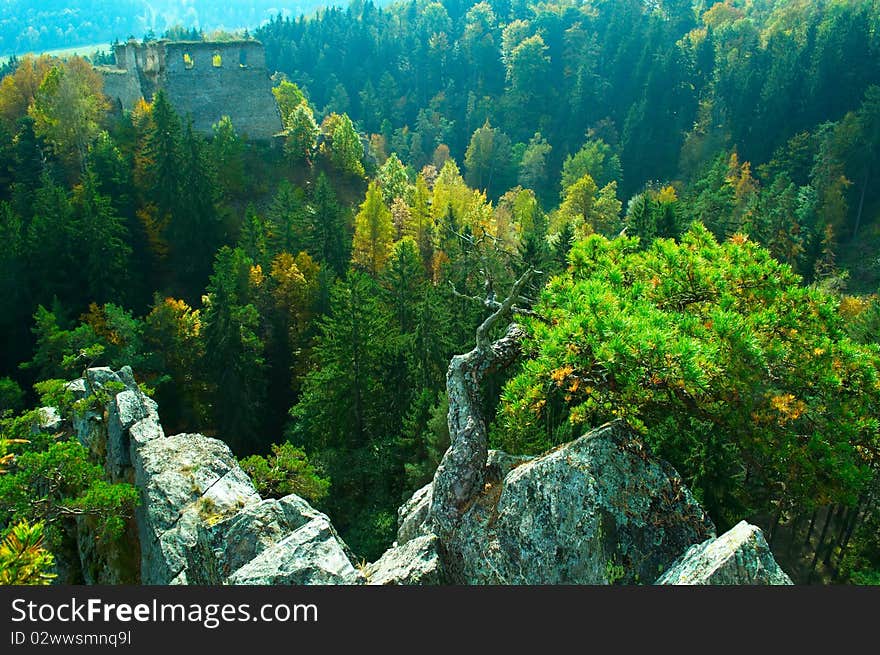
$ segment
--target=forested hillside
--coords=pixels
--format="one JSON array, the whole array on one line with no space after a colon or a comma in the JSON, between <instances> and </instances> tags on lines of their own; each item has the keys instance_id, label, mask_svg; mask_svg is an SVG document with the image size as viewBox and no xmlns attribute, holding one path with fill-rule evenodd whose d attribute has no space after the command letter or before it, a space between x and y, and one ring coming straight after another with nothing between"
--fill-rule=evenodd
<instances>
[{"instance_id":1,"label":"forested hillside","mask_svg":"<svg viewBox=\"0 0 880 655\"><path fill-rule=\"evenodd\" d=\"M877 203L877 167L869 164L877 151L876 96L866 92L880 80L877 31L878 14L876 2L733 2L717 3L616 1L585 3L410 3L390 9L330 10L314 21L274 20L255 33L266 44L270 67L286 72L304 88L314 106L325 111L347 111L374 138L377 150L396 154L417 169L449 153L464 166L466 180L495 199L517 183L534 190L545 206L555 205L559 193L588 170L600 189L616 180L618 197L628 203L647 187L655 192L674 181L687 218L703 220L719 237L747 227L810 276L825 237L835 252L859 235L866 212Z\"/></svg>"},{"instance_id":2,"label":"forested hillside","mask_svg":"<svg viewBox=\"0 0 880 655\"><path fill-rule=\"evenodd\" d=\"M181 2L166 0L118 0L112 3L87 0L3 0L0 4L0 56L85 46L107 45L115 40L124 41L130 37L141 38L147 33L161 34L174 27L205 32L236 31L249 27L253 28L278 15L299 16L336 3L313 0L279 3L272 0L248 0L229 3L215 0L188 0Z\"/></svg>"},{"instance_id":3,"label":"forested hillside","mask_svg":"<svg viewBox=\"0 0 880 655\"><path fill-rule=\"evenodd\" d=\"M46 508L75 507L100 519L132 511L129 489L103 483L74 442L30 439L35 416L25 407L66 402L60 383L91 365L129 366L160 405L166 433L198 431L227 441L265 495L299 492L327 512L358 556L372 560L394 539L397 505L430 479L448 444L445 376L451 356L472 349L476 327L524 270L536 270L522 296L526 356L519 367L490 378L483 400L495 443L514 453L539 453L612 418L624 418L679 470L721 529L747 518L765 529L777 555L801 581L878 582L877 458L880 453L880 300L880 8L874 0L746 1L437 2L419 1L380 7L361 1L308 18L242 16L265 47L285 131L273 144L250 141L227 119L200 135L161 92L131 112L112 112L99 75L82 59L21 58L8 67L0 85L0 329L0 398L4 441L0 441L0 528L43 523L49 549L62 547L71 516Z\"/></svg>"}]
</instances>

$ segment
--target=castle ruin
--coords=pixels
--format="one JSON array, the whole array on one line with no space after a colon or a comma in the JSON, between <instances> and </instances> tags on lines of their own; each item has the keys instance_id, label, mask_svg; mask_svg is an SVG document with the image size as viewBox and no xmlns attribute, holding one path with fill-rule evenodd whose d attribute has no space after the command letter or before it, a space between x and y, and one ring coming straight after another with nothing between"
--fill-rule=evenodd
<instances>
[{"instance_id":1,"label":"castle ruin","mask_svg":"<svg viewBox=\"0 0 880 655\"><path fill-rule=\"evenodd\" d=\"M164 40L144 43L132 40L114 46L116 66L98 67L104 78L104 92L124 110L132 110L142 98L150 101L159 89L163 90L181 117L191 116L194 130L210 134L213 125L224 116L229 116L237 131L257 140L268 140L282 130L280 113L273 95L262 44L255 40L224 42L176 42Z\"/></svg>"}]
</instances>

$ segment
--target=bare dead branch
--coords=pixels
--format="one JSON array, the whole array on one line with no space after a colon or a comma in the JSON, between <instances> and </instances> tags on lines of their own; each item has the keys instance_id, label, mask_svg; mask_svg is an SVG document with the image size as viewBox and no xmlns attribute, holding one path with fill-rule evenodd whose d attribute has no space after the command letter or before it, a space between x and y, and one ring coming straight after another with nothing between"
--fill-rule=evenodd
<instances>
[{"instance_id":1,"label":"bare dead branch","mask_svg":"<svg viewBox=\"0 0 880 655\"><path fill-rule=\"evenodd\" d=\"M478 328L476 334L476 346L477 350L486 350L490 345L488 334L498 321L510 314L515 302L519 298L521 290L536 272L534 268L530 267L515 281L511 291L505 299L490 316L486 318Z\"/></svg>"}]
</instances>

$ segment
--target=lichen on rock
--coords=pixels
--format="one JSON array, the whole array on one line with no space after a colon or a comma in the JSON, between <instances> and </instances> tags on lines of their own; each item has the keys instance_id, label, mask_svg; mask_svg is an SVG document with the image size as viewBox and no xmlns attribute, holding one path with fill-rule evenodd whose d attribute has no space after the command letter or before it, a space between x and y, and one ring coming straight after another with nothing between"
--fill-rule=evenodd
<instances>
[{"instance_id":1,"label":"lichen on rock","mask_svg":"<svg viewBox=\"0 0 880 655\"><path fill-rule=\"evenodd\" d=\"M621 420L605 425L534 459L488 450L472 440L468 451L486 454L466 463L481 484L457 496L451 465L399 508L397 540L378 561L360 567L328 517L297 496L262 500L226 443L200 434L164 435L156 404L139 389L130 370L87 370L83 378L67 385L79 402L79 411L71 418L44 411L46 427L73 426L77 437L102 461L110 479L133 481L142 499L129 528L125 553L104 550L89 540L89 527L82 521L76 546L85 582L163 584L369 584L390 585L485 584L649 584L664 570L656 584L792 584L776 563L759 529L743 523L716 539L713 524L672 466L652 456L641 437ZM464 411L458 418L470 437L485 437L484 424L468 421ZM438 523L437 479L445 486L446 512ZM477 378L469 382L468 396L476 391Z\"/></svg>"},{"instance_id":2,"label":"lichen on rock","mask_svg":"<svg viewBox=\"0 0 880 655\"><path fill-rule=\"evenodd\" d=\"M718 537L693 546L656 580L656 585L793 585L791 579L779 566L773 556L760 528L742 521L728 531Z\"/></svg>"}]
</instances>

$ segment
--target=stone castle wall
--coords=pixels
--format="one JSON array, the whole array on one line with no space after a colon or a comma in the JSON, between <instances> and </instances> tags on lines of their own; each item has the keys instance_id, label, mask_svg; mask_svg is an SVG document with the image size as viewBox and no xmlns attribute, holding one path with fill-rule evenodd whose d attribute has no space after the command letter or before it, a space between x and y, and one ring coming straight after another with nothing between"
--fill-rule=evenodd
<instances>
[{"instance_id":1,"label":"stone castle wall","mask_svg":"<svg viewBox=\"0 0 880 655\"><path fill-rule=\"evenodd\" d=\"M256 41L224 42L179 42L163 41L147 43L129 42L115 46L116 67L104 67L100 69L104 77L105 93L125 110L131 110L141 98L151 100L158 89L164 90L169 100L182 117L191 117L195 131L210 133L212 126L224 116L229 116L237 130L253 139L267 140L282 130L280 114L273 96L262 44Z\"/></svg>"}]
</instances>

